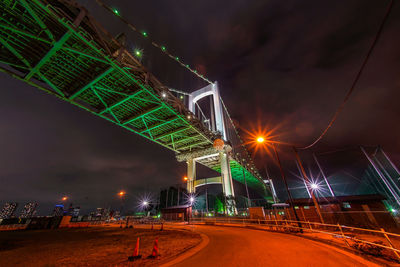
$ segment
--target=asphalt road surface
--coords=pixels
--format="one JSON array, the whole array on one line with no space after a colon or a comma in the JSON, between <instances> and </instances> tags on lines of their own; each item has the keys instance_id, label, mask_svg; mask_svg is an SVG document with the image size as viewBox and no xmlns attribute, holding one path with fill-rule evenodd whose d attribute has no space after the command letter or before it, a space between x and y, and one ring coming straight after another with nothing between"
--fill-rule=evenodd
<instances>
[{"instance_id":1,"label":"asphalt road surface","mask_svg":"<svg viewBox=\"0 0 400 267\"><path fill-rule=\"evenodd\" d=\"M209 239L208 245L191 257L184 260L173 266L183 266L187 267L204 266L279 266L321 266L325 267L334 266L379 266L360 257L331 246L292 235L250 229L230 227L206 226L194 226L194 230L207 235Z\"/></svg>"}]
</instances>

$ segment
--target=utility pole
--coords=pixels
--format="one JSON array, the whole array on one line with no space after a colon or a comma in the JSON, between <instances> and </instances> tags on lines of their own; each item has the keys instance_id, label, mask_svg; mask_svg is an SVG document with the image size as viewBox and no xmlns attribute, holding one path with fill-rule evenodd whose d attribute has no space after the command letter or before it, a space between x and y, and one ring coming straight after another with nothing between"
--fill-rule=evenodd
<instances>
[{"instance_id":1,"label":"utility pole","mask_svg":"<svg viewBox=\"0 0 400 267\"><path fill-rule=\"evenodd\" d=\"M293 146L293 148L295 155L297 161L304 179L306 180L307 188L311 184L310 180L309 180L307 175L301 162L297 149ZM324 223L323 217L318 203L313 191L312 188L309 188L309 191L311 195L312 199L318 215L320 218L321 223L325 224Z\"/></svg>"},{"instance_id":2,"label":"utility pole","mask_svg":"<svg viewBox=\"0 0 400 267\"><path fill-rule=\"evenodd\" d=\"M288 192L289 203L292 208L296 219L298 223L299 229L300 227L300 232L303 233L302 226L301 224L295 208L293 204L293 201L292 196L288 187L288 186L283 168L277 151L276 148L275 144L272 144L275 154L277 162L279 166L282 178L284 182L286 188L287 194Z\"/></svg>"}]
</instances>

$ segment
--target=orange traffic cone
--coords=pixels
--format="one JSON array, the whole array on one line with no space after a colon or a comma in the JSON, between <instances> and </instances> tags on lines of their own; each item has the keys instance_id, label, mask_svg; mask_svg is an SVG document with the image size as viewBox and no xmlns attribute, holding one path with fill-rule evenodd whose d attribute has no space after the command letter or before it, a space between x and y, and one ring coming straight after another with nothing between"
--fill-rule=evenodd
<instances>
[{"instance_id":1,"label":"orange traffic cone","mask_svg":"<svg viewBox=\"0 0 400 267\"><path fill-rule=\"evenodd\" d=\"M161 255L159 253L158 242L158 238L156 238L154 244L153 248L152 253L149 257L148 255L148 258L157 258Z\"/></svg>"},{"instance_id":2,"label":"orange traffic cone","mask_svg":"<svg viewBox=\"0 0 400 267\"><path fill-rule=\"evenodd\" d=\"M139 255L139 239L140 239L138 236L137 241L133 255L134 256L129 256L128 259L129 261L133 261L137 259L140 259L142 256L143 255Z\"/></svg>"}]
</instances>

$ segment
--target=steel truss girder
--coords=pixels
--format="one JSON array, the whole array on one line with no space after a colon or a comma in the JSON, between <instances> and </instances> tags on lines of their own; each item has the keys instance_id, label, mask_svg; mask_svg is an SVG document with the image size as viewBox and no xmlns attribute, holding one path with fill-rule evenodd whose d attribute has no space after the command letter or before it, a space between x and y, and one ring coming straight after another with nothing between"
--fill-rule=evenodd
<instances>
[{"instance_id":1,"label":"steel truss girder","mask_svg":"<svg viewBox=\"0 0 400 267\"><path fill-rule=\"evenodd\" d=\"M163 108L165 106L161 105L156 105L158 106L154 106L149 109L144 111L139 114L136 114L129 118L123 121L122 124L125 125L133 122L134 121L143 117L159 110ZM140 129L139 132L142 132Z\"/></svg>"},{"instance_id":2,"label":"steel truss girder","mask_svg":"<svg viewBox=\"0 0 400 267\"><path fill-rule=\"evenodd\" d=\"M124 50L120 54L125 55L117 58L113 56L114 50L110 44L117 44L100 28L95 29L90 34L82 27L75 25L80 19L88 28L94 25L87 22L93 20L82 13L77 14L74 22L64 17L58 17L62 13L56 12L46 0L19 0L32 17L45 18L44 20L27 20L28 23L4 25L0 22L0 39L4 42L11 30L13 37L23 44L31 44L48 52L34 63L30 63L27 54L12 43L8 44L10 52L26 66L25 82L84 109L96 115L179 153L189 150L193 151L204 149L206 143L210 147L215 136L202 127L195 119L187 119L187 110L179 105L180 101L176 99L168 99L168 102L160 97L160 92L166 89L162 85ZM86 72L92 66L97 66L96 73L101 72L100 66L109 72L102 77L97 77L86 84L82 77L77 88L68 90L60 80L69 75L73 78L77 69L61 69L57 62L63 60L63 56L73 58L66 62L71 64L84 65ZM130 94L118 92L118 88L101 83L98 87L106 86L106 88L96 88L96 85L111 74L119 79L125 79L124 86L130 83L135 90ZM126 120L121 122L117 117L129 117L130 122L142 118L147 128L136 129L133 125L141 125L140 122L130 124ZM50 31L46 33L49 40L39 34L36 36L26 30L31 24L35 31L39 31L38 23L43 32ZM120 106L130 98L138 108L125 109L126 105ZM155 112L150 109L153 104L159 103L157 116L147 117ZM25 78L0 67L0 70L7 73L20 80ZM34 82L34 77L46 82L48 89ZM45 65L47 70L57 66L61 73L43 71ZM125 98L112 104L117 98L111 93L118 93ZM74 37L74 45L68 46L66 41ZM16 10L12 10L9 12L20 12L24 9L19 6ZM27 4L32 11L39 13L33 15L26 8ZM133 66L135 71L126 69L127 64ZM145 114L136 114L138 110L147 110ZM105 106L102 110L98 112L98 105ZM3 6L1 11L6 12L8 7ZM140 95L132 96L140 91L144 96ZM57 61L52 60L52 56L57 56ZM55 40L54 36L58 36L59 40ZM67 5L69 1L62 1ZM91 34L98 34L98 36L91 36ZM159 113L161 118L156 119ZM19 24L24 27L18 28ZM58 30L52 32L53 28ZM80 97L81 92L85 94ZM168 124L168 127L161 127ZM15 64L11 62L7 65ZM62 92L68 96L60 94ZM113 117L105 112L110 113ZM10 50L14 49L14 53Z\"/></svg>"}]
</instances>

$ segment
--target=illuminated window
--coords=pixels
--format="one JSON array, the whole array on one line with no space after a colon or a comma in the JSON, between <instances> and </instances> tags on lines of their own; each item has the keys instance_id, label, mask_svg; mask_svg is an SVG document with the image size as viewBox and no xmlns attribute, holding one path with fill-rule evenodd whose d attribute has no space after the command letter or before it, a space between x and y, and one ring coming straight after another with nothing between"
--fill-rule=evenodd
<instances>
[{"instance_id":1,"label":"illuminated window","mask_svg":"<svg viewBox=\"0 0 400 267\"><path fill-rule=\"evenodd\" d=\"M349 202L343 202L343 207L346 208L351 208L351 206Z\"/></svg>"}]
</instances>

